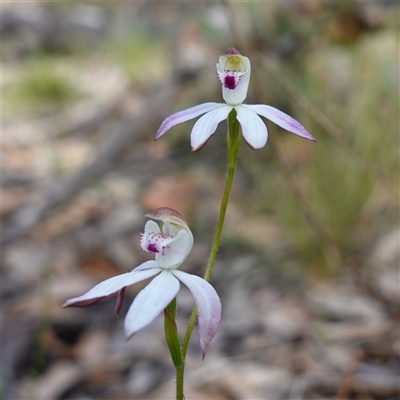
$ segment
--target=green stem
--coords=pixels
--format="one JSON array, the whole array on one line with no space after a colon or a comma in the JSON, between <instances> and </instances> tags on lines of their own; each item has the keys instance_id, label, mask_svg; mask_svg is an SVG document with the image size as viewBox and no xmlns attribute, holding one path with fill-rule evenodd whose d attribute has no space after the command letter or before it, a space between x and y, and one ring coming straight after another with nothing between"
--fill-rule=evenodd
<instances>
[{"instance_id":1,"label":"green stem","mask_svg":"<svg viewBox=\"0 0 400 400\"><path fill-rule=\"evenodd\" d=\"M176 324L176 298L174 298L164 311L164 328L166 341L170 351L171 357L173 361L175 367L179 367L183 364L183 360L181 355L180 346Z\"/></svg>"},{"instance_id":2,"label":"green stem","mask_svg":"<svg viewBox=\"0 0 400 400\"><path fill-rule=\"evenodd\" d=\"M184 400L184 362L181 366L176 368L176 400Z\"/></svg>"},{"instance_id":3,"label":"green stem","mask_svg":"<svg viewBox=\"0 0 400 400\"><path fill-rule=\"evenodd\" d=\"M233 109L228 117L227 154L228 152L227 173L226 180L220 208L220 210L215 233L211 249L204 276L205 281L209 281L218 250L224 223L226 212L235 171L240 144L240 125L236 118L236 111ZM183 387L184 364L190 339L197 317L197 310L194 306L182 344L181 351L183 361L182 368L179 372L180 377L178 381L178 368L176 372L177 376L176 382L177 388L177 400L183 400ZM182 397L178 397L178 389L178 385L183 385L179 389Z\"/></svg>"},{"instance_id":4,"label":"green stem","mask_svg":"<svg viewBox=\"0 0 400 400\"><path fill-rule=\"evenodd\" d=\"M164 311L164 328L166 341L169 348L172 360L176 370L176 399L183 399L183 389L184 367L184 361L182 357L176 324L176 297L166 308Z\"/></svg>"}]
</instances>

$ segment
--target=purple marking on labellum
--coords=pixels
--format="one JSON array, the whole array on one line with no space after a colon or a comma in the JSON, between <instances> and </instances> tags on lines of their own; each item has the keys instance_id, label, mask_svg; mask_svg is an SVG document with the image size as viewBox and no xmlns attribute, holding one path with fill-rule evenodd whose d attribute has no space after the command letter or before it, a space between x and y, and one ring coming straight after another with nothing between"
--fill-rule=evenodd
<instances>
[{"instance_id":1,"label":"purple marking on labellum","mask_svg":"<svg viewBox=\"0 0 400 400\"><path fill-rule=\"evenodd\" d=\"M159 252L155 244L153 243L149 243L147 247L147 250L150 252L158 253Z\"/></svg>"},{"instance_id":2,"label":"purple marking on labellum","mask_svg":"<svg viewBox=\"0 0 400 400\"><path fill-rule=\"evenodd\" d=\"M226 76L225 75L224 82L224 87L229 89L232 90L236 88L235 77L233 76L228 76L230 75Z\"/></svg>"}]
</instances>

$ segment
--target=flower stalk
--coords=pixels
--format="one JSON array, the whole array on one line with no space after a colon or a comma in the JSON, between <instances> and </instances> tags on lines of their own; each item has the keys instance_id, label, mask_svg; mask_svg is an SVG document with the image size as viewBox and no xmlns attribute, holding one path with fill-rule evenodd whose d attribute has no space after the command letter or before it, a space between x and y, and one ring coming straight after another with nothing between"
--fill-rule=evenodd
<instances>
[{"instance_id":1,"label":"flower stalk","mask_svg":"<svg viewBox=\"0 0 400 400\"><path fill-rule=\"evenodd\" d=\"M217 223L214 237L204 276L205 281L209 281L217 254L221 238L228 203L237 163L237 161L240 145L240 125L236 118L236 112L233 108L228 117L227 153L227 174ZM178 379L178 368L177 371L176 390L177 396L177 400L183 400L184 397L179 397L178 394L183 393L183 384L184 364L190 339L197 317L197 308L194 306L182 344L181 352L183 360L183 368L179 370L179 374L182 374L182 379Z\"/></svg>"}]
</instances>

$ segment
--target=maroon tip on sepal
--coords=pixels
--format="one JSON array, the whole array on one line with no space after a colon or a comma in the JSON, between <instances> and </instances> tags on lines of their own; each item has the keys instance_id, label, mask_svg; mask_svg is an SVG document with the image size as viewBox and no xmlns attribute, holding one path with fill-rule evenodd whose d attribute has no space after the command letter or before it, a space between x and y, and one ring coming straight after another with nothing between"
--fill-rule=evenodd
<instances>
[{"instance_id":1,"label":"maroon tip on sepal","mask_svg":"<svg viewBox=\"0 0 400 400\"><path fill-rule=\"evenodd\" d=\"M115 308L116 315L118 316L120 312L123 303L123 299L126 287L123 287L118 293L117 300Z\"/></svg>"},{"instance_id":2,"label":"maroon tip on sepal","mask_svg":"<svg viewBox=\"0 0 400 400\"><path fill-rule=\"evenodd\" d=\"M65 308L68 307L88 307L93 305L108 297L109 296L103 296L93 299L82 300L74 301L74 299L67 300L67 301L61 306Z\"/></svg>"}]
</instances>

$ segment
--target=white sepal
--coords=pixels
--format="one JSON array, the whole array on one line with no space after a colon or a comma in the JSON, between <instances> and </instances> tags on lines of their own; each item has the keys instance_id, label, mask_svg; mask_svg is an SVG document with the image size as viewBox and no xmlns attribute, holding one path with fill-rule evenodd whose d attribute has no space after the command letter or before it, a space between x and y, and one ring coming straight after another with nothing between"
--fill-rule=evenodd
<instances>
[{"instance_id":1,"label":"white sepal","mask_svg":"<svg viewBox=\"0 0 400 400\"><path fill-rule=\"evenodd\" d=\"M129 337L152 322L164 309L173 299L176 295L180 286L179 281L168 271L163 271L155 278L142 290L139 293L134 300L128 312L124 323L126 335Z\"/></svg>"},{"instance_id":2,"label":"white sepal","mask_svg":"<svg viewBox=\"0 0 400 400\"><path fill-rule=\"evenodd\" d=\"M264 117L268 119L277 125L286 130L299 136L309 140L316 141L314 137L307 131L305 127L296 120L285 113L273 107L266 105L259 104L257 105L243 105L243 106Z\"/></svg>"},{"instance_id":3,"label":"white sepal","mask_svg":"<svg viewBox=\"0 0 400 400\"><path fill-rule=\"evenodd\" d=\"M200 277L177 270L171 272L183 283L188 287L194 297L198 313L198 331L199 343L204 356L208 348L211 341L218 330L221 319L221 303L218 295L214 288L206 281Z\"/></svg>"},{"instance_id":4,"label":"white sepal","mask_svg":"<svg viewBox=\"0 0 400 400\"><path fill-rule=\"evenodd\" d=\"M195 151L200 150L206 144L208 140L215 131L219 123L223 120L227 119L232 107L225 104L222 104L219 108L209 112L200 118L195 124L192 130L191 135L191 142L192 150Z\"/></svg>"},{"instance_id":5,"label":"white sepal","mask_svg":"<svg viewBox=\"0 0 400 400\"><path fill-rule=\"evenodd\" d=\"M243 136L248 145L254 149L258 149L264 147L267 141L268 133L266 125L256 113L244 105L239 106L235 107L237 114L237 119L241 126Z\"/></svg>"},{"instance_id":6,"label":"white sepal","mask_svg":"<svg viewBox=\"0 0 400 400\"><path fill-rule=\"evenodd\" d=\"M161 271L157 262L153 260L144 263L131 272L121 274L103 281L81 296L69 299L63 305L63 307L68 307L72 306L83 307L92 305L129 285L139 282L155 275Z\"/></svg>"}]
</instances>

